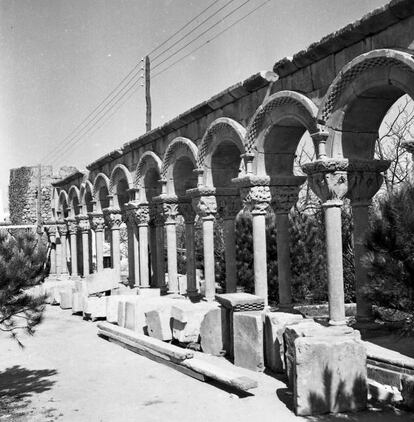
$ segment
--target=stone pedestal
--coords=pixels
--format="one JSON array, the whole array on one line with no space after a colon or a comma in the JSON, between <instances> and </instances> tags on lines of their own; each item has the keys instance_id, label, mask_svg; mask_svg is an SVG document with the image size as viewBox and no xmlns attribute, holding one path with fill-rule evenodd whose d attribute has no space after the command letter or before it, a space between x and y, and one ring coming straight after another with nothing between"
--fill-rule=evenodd
<instances>
[{"instance_id":1,"label":"stone pedestal","mask_svg":"<svg viewBox=\"0 0 414 422\"><path fill-rule=\"evenodd\" d=\"M260 372L264 371L265 367L264 362L263 327L263 312L259 311L254 312L240 312L234 314L233 327L234 357L234 365L255 371Z\"/></svg>"},{"instance_id":2,"label":"stone pedestal","mask_svg":"<svg viewBox=\"0 0 414 422\"><path fill-rule=\"evenodd\" d=\"M226 310L221 306L207 312L201 323L200 330L200 342L202 351L205 353L217 356L223 355L229 347L229 328Z\"/></svg>"}]
</instances>

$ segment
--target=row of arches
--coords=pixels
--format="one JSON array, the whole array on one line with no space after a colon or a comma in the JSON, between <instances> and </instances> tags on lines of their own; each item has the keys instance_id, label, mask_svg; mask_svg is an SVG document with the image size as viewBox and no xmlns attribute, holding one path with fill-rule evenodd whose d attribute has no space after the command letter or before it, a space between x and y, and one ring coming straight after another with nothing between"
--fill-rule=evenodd
<instances>
[{"instance_id":1,"label":"row of arches","mask_svg":"<svg viewBox=\"0 0 414 422\"><path fill-rule=\"evenodd\" d=\"M374 159L374 147L380 125L387 111L403 94L413 97L414 77L414 63L412 52L388 49L370 51L355 58L342 69L330 85L321 101L314 101L303 93L294 91L280 91L268 96L254 113L247 127L229 117L221 117L212 122L199 142L180 136L170 141L162 158L152 151L144 152L133 170L117 163L110 174L99 173L93 180L84 180L80 187L72 186L66 191L62 189L57 193L56 220L81 221L83 216L88 216L95 231L100 232L105 217L106 225L111 228L113 266L117 267L117 232L122 221L127 222L130 277L142 286L149 287L151 272L155 281L153 286L164 286L164 235L167 239L168 283L170 291L177 292L177 275L175 225L178 214L185 220L187 254L194 254L193 227L196 216L203 221L204 260L207 300L213 300L215 291L214 262L213 220L218 212L225 217L226 286L228 291L234 291L237 283L234 267L234 220L243 203L252 212L253 230L255 285L256 294L267 298L265 216L269 206L275 211L278 229L279 293L281 305L291 307L290 278L288 211L297 199L299 187L306 178L297 174L294 161L298 145L305 138L309 139L315 159L302 166L312 188L322 201L326 219L330 317L333 324L344 324L342 257L340 242L340 208L343 198L348 197L359 210L355 221L356 239L361 240L366 229L367 209L371 198L380 187L382 171L386 170L388 164ZM368 306L359 292L367 281L357 257L357 296L361 318L370 318ZM194 258L190 256L187 262L188 291L196 291ZM97 244L103 240L96 237Z\"/></svg>"}]
</instances>

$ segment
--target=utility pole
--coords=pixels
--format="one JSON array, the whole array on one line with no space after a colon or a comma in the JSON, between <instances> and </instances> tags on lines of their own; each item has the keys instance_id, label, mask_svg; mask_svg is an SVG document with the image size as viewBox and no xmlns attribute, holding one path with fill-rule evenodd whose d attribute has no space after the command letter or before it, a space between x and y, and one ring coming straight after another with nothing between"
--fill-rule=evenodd
<instances>
[{"instance_id":1,"label":"utility pole","mask_svg":"<svg viewBox=\"0 0 414 422\"><path fill-rule=\"evenodd\" d=\"M149 56L145 56L144 61L145 83L145 87L146 109L146 130L148 133L151 129L151 116L152 112L151 107L150 81L150 61Z\"/></svg>"},{"instance_id":2,"label":"utility pole","mask_svg":"<svg viewBox=\"0 0 414 422\"><path fill-rule=\"evenodd\" d=\"M42 234L42 224L41 209L42 189L41 179L42 177L42 168L41 164L39 164L38 169L38 177L37 198L37 232L40 237Z\"/></svg>"}]
</instances>

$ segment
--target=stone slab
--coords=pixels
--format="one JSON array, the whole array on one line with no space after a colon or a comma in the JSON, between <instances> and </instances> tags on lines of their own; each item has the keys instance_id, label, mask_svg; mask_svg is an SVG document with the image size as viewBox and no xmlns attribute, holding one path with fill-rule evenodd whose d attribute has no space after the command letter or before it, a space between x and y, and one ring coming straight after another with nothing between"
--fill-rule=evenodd
<instances>
[{"instance_id":1,"label":"stone slab","mask_svg":"<svg viewBox=\"0 0 414 422\"><path fill-rule=\"evenodd\" d=\"M118 287L120 280L120 275L115 269L109 268L105 268L98 272L89 275L79 283L83 284L82 285L82 289L85 289L89 295L103 292L111 290Z\"/></svg>"},{"instance_id":2,"label":"stone slab","mask_svg":"<svg viewBox=\"0 0 414 422\"><path fill-rule=\"evenodd\" d=\"M297 323L303 320L302 316L298 314L279 312L269 312L265 314L264 335L265 365L267 368L276 373L282 373L286 371L284 334L286 326Z\"/></svg>"},{"instance_id":3,"label":"stone slab","mask_svg":"<svg viewBox=\"0 0 414 422\"><path fill-rule=\"evenodd\" d=\"M107 297L105 296L100 297L93 296L89 297L84 297L83 308L83 313L84 317L94 320L101 318L106 318L106 303Z\"/></svg>"},{"instance_id":4,"label":"stone slab","mask_svg":"<svg viewBox=\"0 0 414 422\"><path fill-rule=\"evenodd\" d=\"M305 337L295 338L294 345L293 396L295 413L302 416L317 415L325 413L333 413L362 410L366 407L367 399L367 385L366 354L364 346L360 339L347 335L329 335L325 336Z\"/></svg>"},{"instance_id":5,"label":"stone slab","mask_svg":"<svg viewBox=\"0 0 414 422\"><path fill-rule=\"evenodd\" d=\"M178 278L177 276L178 282L179 294L183 295L187 294L187 276L185 275L178 274Z\"/></svg>"},{"instance_id":6,"label":"stone slab","mask_svg":"<svg viewBox=\"0 0 414 422\"><path fill-rule=\"evenodd\" d=\"M233 319L233 335L234 357L234 364L238 366L258 372L265 370L264 359L263 330L263 312L259 311L255 311L253 312L239 312L234 314Z\"/></svg>"},{"instance_id":7,"label":"stone slab","mask_svg":"<svg viewBox=\"0 0 414 422\"><path fill-rule=\"evenodd\" d=\"M223 355L228 348L229 336L229 328L226 316L226 311L221 305L218 308L212 309L206 313L201 323L200 330L200 340L201 348L204 353L210 354L216 356Z\"/></svg>"},{"instance_id":8,"label":"stone slab","mask_svg":"<svg viewBox=\"0 0 414 422\"><path fill-rule=\"evenodd\" d=\"M216 300L223 306L229 309L233 309L234 312L243 311L256 311L264 309L264 299L258 296L246 293L228 293L224 294L220 294L215 296Z\"/></svg>"},{"instance_id":9,"label":"stone slab","mask_svg":"<svg viewBox=\"0 0 414 422\"><path fill-rule=\"evenodd\" d=\"M161 289L159 288L140 288L137 293L139 296L146 297L160 297L161 295Z\"/></svg>"},{"instance_id":10,"label":"stone slab","mask_svg":"<svg viewBox=\"0 0 414 422\"><path fill-rule=\"evenodd\" d=\"M81 313L83 313L83 309L84 295L83 293L74 291L72 294L72 314Z\"/></svg>"},{"instance_id":11,"label":"stone slab","mask_svg":"<svg viewBox=\"0 0 414 422\"><path fill-rule=\"evenodd\" d=\"M63 289L59 290L60 298L59 300L61 309L71 309L72 307L72 298L73 294L72 289L71 289L65 288L67 289Z\"/></svg>"},{"instance_id":12,"label":"stone slab","mask_svg":"<svg viewBox=\"0 0 414 422\"><path fill-rule=\"evenodd\" d=\"M148 335L151 337L156 338L162 341L167 341L172 340L172 332L171 309L172 304L169 304L160 309L151 310L145 313L146 318Z\"/></svg>"},{"instance_id":13,"label":"stone slab","mask_svg":"<svg viewBox=\"0 0 414 422\"><path fill-rule=\"evenodd\" d=\"M171 309L172 325L172 331L173 337L180 342L185 343L198 342L200 335L200 327L206 313L212 309L217 308L217 303L206 303L208 302L193 303L187 299L182 301L179 301L173 305Z\"/></svg>"}]
</instances>

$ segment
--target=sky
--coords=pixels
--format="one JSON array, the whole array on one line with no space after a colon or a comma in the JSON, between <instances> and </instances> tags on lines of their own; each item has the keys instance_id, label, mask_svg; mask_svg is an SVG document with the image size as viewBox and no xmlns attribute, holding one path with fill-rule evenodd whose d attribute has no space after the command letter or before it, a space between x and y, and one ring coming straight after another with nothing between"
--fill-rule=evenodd
<instances>
[{"instance_id":1,"label":"sky","mask_svg":"<svg viewBox=\"0 0 414 422\"><path fill-rule=\"evenodd\" d=\"M175 0L0 0L0 187L4 206L8 206L6 194L10 168L42 164L73 165L80 169L105 154L142 135L145 131L145 100L143 88L128 93L107 116L97 121L102 114L95 118L96 126L83 137L70 134L82 121L117 85L140 61L143 56L149 54L152 70L151 91L153 129L179 114L253 74L263 70L271 70L276 61L286 56L291 56L326 35L361 17L375 8L386 4L387 0L272 0L218 37L184 59L178 60L217 34L261 4L265 0L230 0L203 1ZM168 43L153 53L148 54L211 4L214 5ZM168 57L209 27L238 7L240 8L173 57ZM173 43L222 7L224 8L173 48ZM112 115L112 113L131 95L129 99Z\"/></svg>"}]
</instances>

